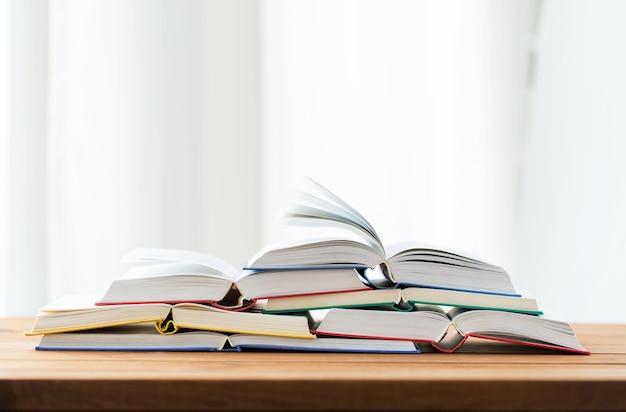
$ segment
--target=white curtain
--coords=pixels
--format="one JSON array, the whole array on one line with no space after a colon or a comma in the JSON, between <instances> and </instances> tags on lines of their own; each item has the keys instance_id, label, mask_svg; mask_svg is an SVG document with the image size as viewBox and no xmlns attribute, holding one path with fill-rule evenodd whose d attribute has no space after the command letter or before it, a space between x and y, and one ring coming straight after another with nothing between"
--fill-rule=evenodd
<instances>
[{"instance_id":1,"label":"white curtain","mask_svg":"<svg viewBox=\"0 0 626 412\"><path fill-rule=\"evenodd\" d=\"M508 268L514 261L512 221L516 212L516 190L526 107L526 83L537 4L533 2L478 1L269 1L265 3L263 33L264 135L268 192L266 211L276 211L287 187L303 174L313 175L342 195L370 219L385 243L415 239L473 251ZM266 215L264 222L273 225L272 215ZM278 238L288 235L279 231Z\"/></svg>"},{"instance_id":2,"label":"white curtain","mask_svg":"<svg viewBox=\"0 0 626 412\"><path fill-rule=\"evenodd\" d=\"M3 172L0 176L3 188L2 223L0 229L3 247L1 275L4 285L2 300L5 312L25 315L26 308L33 308L28 302L41 302L45 295L48 279L46 275L46 197L46 140L47 116L46 93L47 73L43 69L47 64L47 4L42 2L3 2L1 15L7 20L3 26L4 55L2 59L3 87L2 93L5 109L2 115L4 122L2 130ZM19 40L19 48L14 41Z\"/></svg>"},{"instance_id":3,"label":"white curtain","mask_svg":"<svg viewBox=\"0 0 626 412\"><path fill-rule=\"evenodd\" d=\"M9 188L8 184L9 174L9 117L10 97L9 93L10 87L9 67L10 57L10 3L6 0L1 0L0 5L0 117L0 302L4 301L6 303L0 303L0 316L7 314L7 305L6 301L9 289L8 268L8 232Z\"/></svg>"},{"instance_id":4,"label":"white curtain","mask_svg":"<svg viewBox=\"0 0 626 412\"><path fill-rule=\"evenodd\" d=\"M134 247L143 245L195 249L218 255L238 266L258 248L261 186L258 115L258 8L253 2L141 1L28 1L3 2L1 16L10 16L1 51L8 56L2 72L9 98L3 107L2 170L2 255L0 313L12 315L33 315L42 304L65 293L100 292L120 273L119 258Z\"/></svg>"},{"instance_id":5,"label":"white curtain","mask_svg":"<svg viewBox=\"0 0 626 412\"><path fill-rule=\"evenodd\" d=\"M623 261L626 250L626 125L625 105L626 87L626 50L624 43L626 32L623 17L626 13L626 2L616 0L590 1L580 0L572 1L558 0L543 3L536 44L536 64L524 157L516 240L517 269L521 275L518 283L534 292L538 300L563 316L579 321L623 323L626 319L626 272Z\"/></svg>"},{"instance_id":6,"label":"white curtain","mask_svg":"<svg viewBox=\"0 0 626 412\"><path fill-rule=\"evenodd\" d=\"M626 3L615 0L470 1L269 1L264 4L263 83L265 87L263 106L267 192L265 211L275 211L287 187L302 174L313 174L347 198L370 219L385 242L414 238L473 251L509 269L516 286L535 295L544 310L575 322L623 322L626 317L626 301L622 296L626 281L622 260L626 245L626 168L623 158L626 153L626 127L623 102L626 95L626 29L620 18L626 14ZM263 233L277 230L269 225ZM263 222L273 224L268 214Z\"/></svg>"},{"instance_id":7,"label":"white curtain","mask_svg":"<svg viewBox=\"0 0 626 412\"><path fill-rule=\"evenodd\" d=\"M571 320L600 321L604 295L619 303L623 277L619 267L624 232L621 153L624 128L619 114L623 85L623 31L615 20L625 11L617 2L468 1L322 1L294 0L128 1L82 0L70 1L0 0L0 315L32 316L38 307L64 293L102 291L119 272L119 258L136 245L188 248L214 254L239 265L265 243L291 236L273 220L288 189L303 175L314 177L353 204L370 220L386 243L412 238L470 250L509 269L517 286L535 293L545 309L554 309ZM616 304L610 319L622 319L626 309Z\"/></svg>"}]
</instances>

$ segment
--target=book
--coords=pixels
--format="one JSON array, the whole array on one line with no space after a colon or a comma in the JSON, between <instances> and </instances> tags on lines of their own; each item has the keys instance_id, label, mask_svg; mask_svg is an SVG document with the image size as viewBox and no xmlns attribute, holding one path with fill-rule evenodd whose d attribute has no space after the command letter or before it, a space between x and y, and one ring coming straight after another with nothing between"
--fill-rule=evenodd
<instances>
[{"instance_id":1,"label":"book","mask_svg":"<svg viewBox=\"0 0 626 412\"><path fill-rule=\"evenodd\" d=\"M304 314L278 315L262 313L259 308L254 307L245 312L225 310L197 303L182 303L173 305L161 303L131 304L96 306L93 295L66 295L40 309L33 326L26 334L33 335L68 332L148 322L154 324L157 330L164 334L170 334L182 329L194 329L234 333L261 334L305 338L314 338L310 331L309 318Z\"/></svg>"},{"instance_id":2,"label":"book","mask_svg":"<svg viewBox=\"0 0 626 412\"><path fill-rule=\"evenodd\" d=\"M379 339L346 338L328 337L318 337L315 339L304 339L274 336L248 335L237 334L231 335L228 339L231 346L240 350L270 350L293 351L334 352L373 353L393 353L416 354L421 352L413 342L405 341L394 341Z\"/></svg>"},{"instance_id":3,"label":"book","mask_svg":"<svg viewBox=\"0 0 626 412\"><path fill-rule=\"evenodd\" d=\"M263 310L267 313L296 312L308 310L325 309L336 307L348 308L389 306L401 311L411 311L415 304L425 304L468 308L473 309L489 309L518 312L539 315L543 313L539 308L536 299L527 293L523 293L519 296L514 296L490 294L431 288L409 287L403 289L375 289L359 291L328 293L309 295L268 298Z\"/></svg>"},{"instance_id":4,"label":"book","mask_svg":"<svg viewBox=\"0 0 626 412\"><path fill-rule=\"evenodd\" d=\"M236 334L230 335L216 332L188 330L166 335L158 333L151 324L134 324L83 331L48 334L43 335L35 349L40 350L108 351L292 351L325 352L380 353L393 353L416 354L421 353L414 343L407 341L392 341L386 340L325 337L310 339L244 334Z\"/></svg>"},{"instance_id":5,"label":"book","mask_svg":"<svg viewBox=\"0 0 626 412\"><path fill-rule=\"evenodd\" d=\"M409 312L400 312L392 310L357 309L333 308L328 310L315 327L314 334L323 335L364 338L408 340L416 342L427 342L442 352L454 352L470 337L486 339L575 353L585 354L589 353L581 344L570 324L553 316L535 315L493 310L470 310L459 308L454 308L447 312L440 307L434 306L418 306L416 310Z\"/></svg>"},{"instance_id":6,"label":"book","mask_svg":"<svg viewBox=\"0 0 626 412\"><path fill-rule=\"evenodd\" d=\"M104 295L97 300L97 305L112 305L134 303L174 303L187 302L206 303L226 309L241 310L253 305L256 300L273 296L279 296L342 291L362 290L370 288L359 271L353 268L332 268L324 271L312 270L284 270L255 272L238 270L223 260L203 253L183 250L151 248L137 248L123 258L122 262L130 265L129 269L117 279L113 280Z\"/></svg>"},{"instance_id":7,"label":"book","mask_svg":"<svg viewBox=\"0 0 626 412\"><path fill-rule=\"evenodd\" d=\"M166 335L158 332L153 324L139 323L70 332L44 334L35 349L40 350L104 351L218 351L223 349L227 341L227 336L221 333L206 331L197 331L191 330Z\"/></svg>"},{"instance_id":8,"label":"book","mask_svg":"<svg viewBox=\"0 0 626 412\"><path fill-rule=\"evenodd\" d=\"M397 285L415 286L510 295L518 295L509 275L503 268L486 262L468 253L446 248L436 247L418 242L408 242L398 243L385 247L371 224L355 209L336 195L310 178L305 187L295 192L294 199L286 204L283 217L286 221L318 226L338 226L348 230L349 235L358 235L358 239L340 238L309 239L268 246L258 251L243 267L249 270L274 270L279 269L345 267L360 268L371 285L377 287L387 287Z\"/></svg>"}]
</instances>

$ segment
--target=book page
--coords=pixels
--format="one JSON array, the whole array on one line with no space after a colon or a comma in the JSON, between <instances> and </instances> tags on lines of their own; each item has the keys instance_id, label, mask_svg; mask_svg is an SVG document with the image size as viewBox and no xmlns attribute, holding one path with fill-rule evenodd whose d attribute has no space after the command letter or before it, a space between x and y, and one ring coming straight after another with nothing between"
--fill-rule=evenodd
<instances>
[{"instance_id":1,"label":"book page","mask_svg":"<svg viewBox=\"0 0 626 412\"><path fill-rule=\"evenodd\" d=\"M232 283L231 278L223 273L215 270L206 266L192 263L180 262L165 262L161 263L145 263L132 267L122 274L115 280L144 279L164 277L175 275L198 275L220 279L224 282Z\"/></svg>"},{"instance_id":2,"label":"book page","mask_svg":"<svg viewBox=\"0 0 626 412\"><path fill-rule=\"evenodd\" d=\"M216 257L198 252L174 249L152 248L137 248L132 251L122 259L122 263L179 262L203 266L211 273L225 276L231 279L235 279L240 273L240 271L227 262Z\"/></svg>"},{"instance_id":3,"label":"book page","mask_svg":"<svg viewBox=\"0 0 626 412\"><path fill-rule=\"evenodd\" d=\"M69 311L97 308L95 304L101 297L101 295L95 294L70 294L62 296L58 299L51 302L39 309L39 313L47 313Z\"/></svg>"},{"instance_id":4,"label":"book page","mask_svg":"<svg viewBox=\"0 0 626 412\"><path fill-rule=\"evenodd\" d=\"M471 252L442 246L420 241L405 241L401 242L396 242L387 246L387 252L389 253L389 257L402 254L412 250L422 251L426 252L430 251L433 256L439 256L442 258L449 258L469 264L473 263L478 265L478 267L490 266L494 266L483 259L476 254Z\"/></svg>"},{"instance_id":5,"label":"book page","mask_svg":"<svg viewBox=\"0 0 626 412\"><path fill-rule=\"evenodd\" d=\"M292 201L285 204L285 218L296 221L308 221L314 224L333 225L340 224L346 228L360 233L366 243L376 249L382 257L385 255L384 248L378 235L369 222L355 209L336 195L318 183L311 179L307 179L304 189L295 191L292 195Z\"/></svg>"}]
</instances>

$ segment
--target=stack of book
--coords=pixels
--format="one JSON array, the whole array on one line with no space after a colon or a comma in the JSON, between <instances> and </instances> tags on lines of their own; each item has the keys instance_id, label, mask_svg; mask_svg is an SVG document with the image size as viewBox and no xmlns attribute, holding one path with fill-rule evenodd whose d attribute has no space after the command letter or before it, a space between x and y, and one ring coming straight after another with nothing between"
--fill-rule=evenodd
<instances>
[{"instance_id":1,"label":"stack of book","mask_svg":"<svg viewBox=\"0 0 626 412\"><path fill-rule=\"evenodd\" d=\"M32 329L27 334L42 334L39 350L238 350L286 350L309 351L417 353L426 346L444 352L455 352L470 337L572 353L589 353L578 340L570 323L543 314L534 298L516 291L506 270L465 253L416 243L384 247L374 229L362 215L340 198L314 181L309 181L309 186L287 205L285 217L291 221L343 227L358 235L358 240L331 238L271 246L260 251L240 269L212 256L190 251L140 248L133 251L122 260L130 268L101 296L66 296L40 309Z\"/></svg>"}]
</instances>

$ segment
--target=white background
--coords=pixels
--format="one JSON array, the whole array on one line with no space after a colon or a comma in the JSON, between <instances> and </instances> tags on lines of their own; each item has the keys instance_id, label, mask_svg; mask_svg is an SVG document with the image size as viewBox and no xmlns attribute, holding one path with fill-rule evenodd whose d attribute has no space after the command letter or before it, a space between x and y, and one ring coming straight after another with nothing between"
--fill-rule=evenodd
<instances>
[{"instance_id":1,"label":"white background","mask_svg":"<svg viewBox=\"0 0 626 412\"><path fill-rule=\"evenodd\" d=\"M616 1L283 1L40 1L1 1L0 27L0 315L33 316L37 308L64 293L101 292L120 271L119 258L135 246L156 246L194 249L219 256L238 266L265 244L294 235L274 221L288 189L304 175L313 177L350 202L368 218L386 243L412 238L468 250L508 269L517 287L532 292L546 311L555 312L572 321L623 322L626 318L625 284L621 258L626 248L625 191L626 118L624 112L626 53L622 43L626 30L620 20L626 4Z\"/></svg>"}]
</instances>

